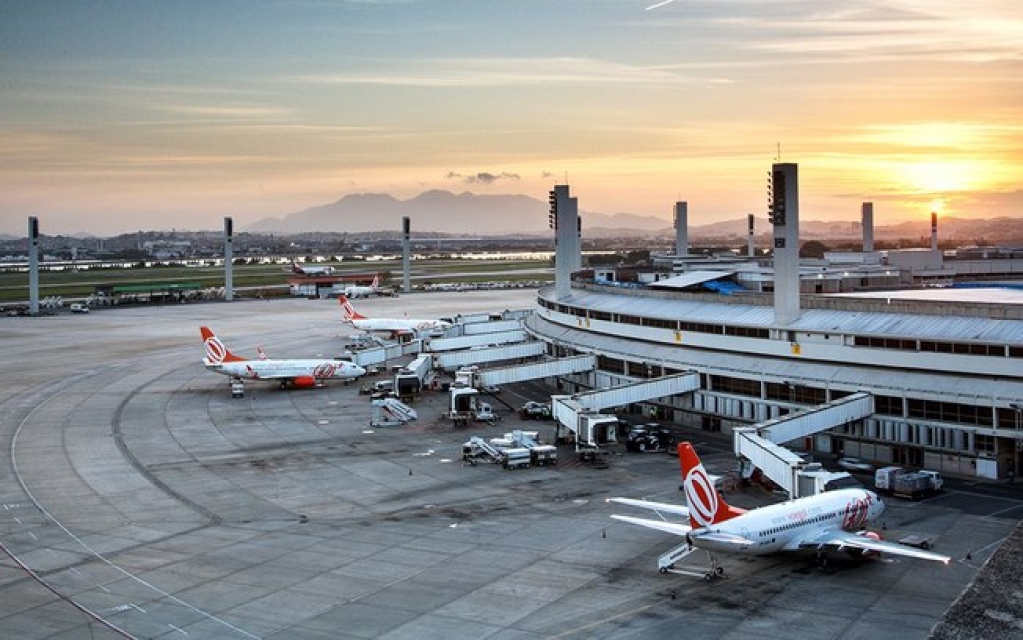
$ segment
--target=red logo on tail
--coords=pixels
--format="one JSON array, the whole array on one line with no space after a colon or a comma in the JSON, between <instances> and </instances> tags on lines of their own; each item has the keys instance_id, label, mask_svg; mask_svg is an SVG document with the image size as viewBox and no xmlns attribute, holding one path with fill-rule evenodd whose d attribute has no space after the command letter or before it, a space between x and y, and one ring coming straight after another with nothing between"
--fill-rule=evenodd
<instances>
[{"instance_id":1,"label":"red logo on tail","mask_svg":"<svg viewBox=\"0 0 1023 640\"><path fill-rule=\"evenodd\" d=\"M688 441L679 444L678 451L684 488L690 512L691 523L694 528L705 527L725 521L742 514L743 510L728 505L718 492L713 482L692 446Z\"/></svg>"}]
</instances>

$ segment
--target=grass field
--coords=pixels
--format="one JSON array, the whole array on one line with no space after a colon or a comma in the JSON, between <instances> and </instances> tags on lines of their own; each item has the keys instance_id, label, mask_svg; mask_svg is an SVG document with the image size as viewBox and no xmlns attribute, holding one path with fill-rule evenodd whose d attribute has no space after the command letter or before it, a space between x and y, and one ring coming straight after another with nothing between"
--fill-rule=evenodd
<instances>
[{"instance_id":1,"label":"grass field","mask_svg":"<svg viewBox=\"0 0 1023 640\"><path fill-rule=\"evenodd\" d=\"M201 288L223 287L224 283L223 267L160 266L156 267L113 268L81 270L41 271L40 276L40 297L85 298L101 289L116 286L195 283ZM475 282L495 280L516 281L550 278L553 271L548 260L461 260L446 259L411 262L410 278L414 285ZM259 287L284 287L293 274L282 265L235 265L232 280L236 289ZM384 274L383 286L398 287L402 281L400 260L364 261L335 265L337 275L366 275L368 280L376 273ZM14 303L28 301L28 272L0 272L0 303Z\"/></svg>"}]
</instances>

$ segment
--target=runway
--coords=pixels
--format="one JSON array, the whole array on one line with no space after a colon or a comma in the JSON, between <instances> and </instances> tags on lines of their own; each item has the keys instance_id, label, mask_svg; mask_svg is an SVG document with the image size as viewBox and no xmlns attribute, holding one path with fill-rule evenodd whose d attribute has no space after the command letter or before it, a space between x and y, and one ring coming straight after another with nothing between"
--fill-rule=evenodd
<instances>
[{"instance_id":1,"label":"runway","mask_svg":"<svg viewBox=\"0 0 1023 640\"><path fill-rule=\"evenodd\" d=\"M723 557L727 578L710 583L656 572L656 557L680 541L611 520L604 498L618 495L679 502L677 461L668 455L618 455L606 465L582 465L562 446L560 466L515 471L461 464L461 443L471 435L497 436L513 428L541 428L542 437L552 436L550 423L524 423L508 411L497 425L456 429L440 417L447 395L427 394L415 404L421 419L403 427L369 428L372 407L354 384L288 391L249 382L244 399L232 399L224 378L202 368L198 325L207 323L239 354L254 356L258 345L274 358L337 355L350 328L341 324L337 301L292 299L106 309L86 315L0 319L5 364L0 373L0 441L7 464L0 466L0 636L24 638L677 638L924 638L1019 519L1019 500L953 492L923 503L892 502L885 523L893 535L903 530L934 535L938 550L956 558L951 565L887 559L826 574L791 559ZM364 314L434 316L532 307L535 291L439 292L355 302ZM500 399L512 406L544 398L537 384L506 390ZM727 472L733 463L728 453L703 455L711 473ZM754 506L769 498L754 491L736 491L727 497L740 506Z\"/></svg>"}]
</instances>

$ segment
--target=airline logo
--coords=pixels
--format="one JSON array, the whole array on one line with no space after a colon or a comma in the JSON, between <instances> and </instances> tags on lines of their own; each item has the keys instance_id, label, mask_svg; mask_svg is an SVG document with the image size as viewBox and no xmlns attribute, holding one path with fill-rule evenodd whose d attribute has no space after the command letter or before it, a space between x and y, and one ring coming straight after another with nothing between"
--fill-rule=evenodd
<instances>
[{"instance_id":1,"label":"airline logo","mask_svg":"<svg viewBox=\"0 0 1023 640\"><path fill-rule=\"evenodd\" d=\"M684 487L690 511L690 517L703 528L712 524L720 506L719 496L713 484L701 463L689 470L684 479Z\"/></svg>"},{"instance_id":2,"label":"airline logo","mask_svg":"<svg viewBox=\"0 0 1023 640\"><path fill-rule=\"evenodd\" d=\"M861 528L866 525L869 519L870 498L868 497L860 498L851 501L846 505L842 521L842 528L846 531Z\"/></svg>"},{"instance_id":3,"label":"airline logo","mask_svg":"<svg viewBox=\"0 0 1023 640\"><path fill-rule=\"evenodd\" d=\"M342 313L343 320L348 321L352 320L357 315L351 302L347 299L343 299L341 303Z\"/></svg>"},{"instance_id":4,"label":"airline logo","mask_svg":"<svg viewBox=\"0 0 1023 640\"><path fill-rule=\"evenodd\" d=\"M211 335L204 340L205 351L209 361L216 364L222 363L225 359L227 354L227 350L223 343L215 335Z\"/></svg>"},{"instance_id":5,"label":"airline logo","mask_svg":"<svg viewBox=\"0 0 1023 640\"><path fill-rule=\"evenodd\" d=\"M312 374L314 378L328 378L333 377L337 367L332 363L324 362L316 366L313 371Z\"/></svg>"}]
</instances>

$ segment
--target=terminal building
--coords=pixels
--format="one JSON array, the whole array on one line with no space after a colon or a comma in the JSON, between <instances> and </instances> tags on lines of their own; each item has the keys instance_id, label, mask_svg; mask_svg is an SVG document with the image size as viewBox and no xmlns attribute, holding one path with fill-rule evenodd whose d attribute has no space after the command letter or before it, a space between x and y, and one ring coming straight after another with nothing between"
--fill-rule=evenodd
<instances>
[{"instance_id":1,"label":"terminal building","mask_svg":"<svg viewBox=\"0 0 1023 640\"><path fill-rule=\"evenodd\" d=\"M579 220L577 202L564 184L551 191L551 221L556 230L555 285L539 291L537 312L526 320L526 331L545 343L550 356L594 355L596 370L559 377L558 384L568 394L684 373L698 373L699 389L642 404L643 410L661 420L727 433L777 420L853 396L870 396L872 411L788 444L823 454L861 457L877 463L924 467L952 475L993 479L1012 477L1023 463L1023 302L927 301L888 296L864 297L831 294L920 283L919 277L946 277L934 240L931 255L902 257L887 265L866 242L872 231L872 209L864 208L864 253L822 263L799 261L798 166L787 163L772 166L771 223L773 230L773 262L766 266L752 257L713 258L690 256L684 234L686 207L676 205L676 254L655 257L655 270L645 283L624 285L605 272L592 279L572 279L579 266Z\"/></svg>"}]
</instances>

